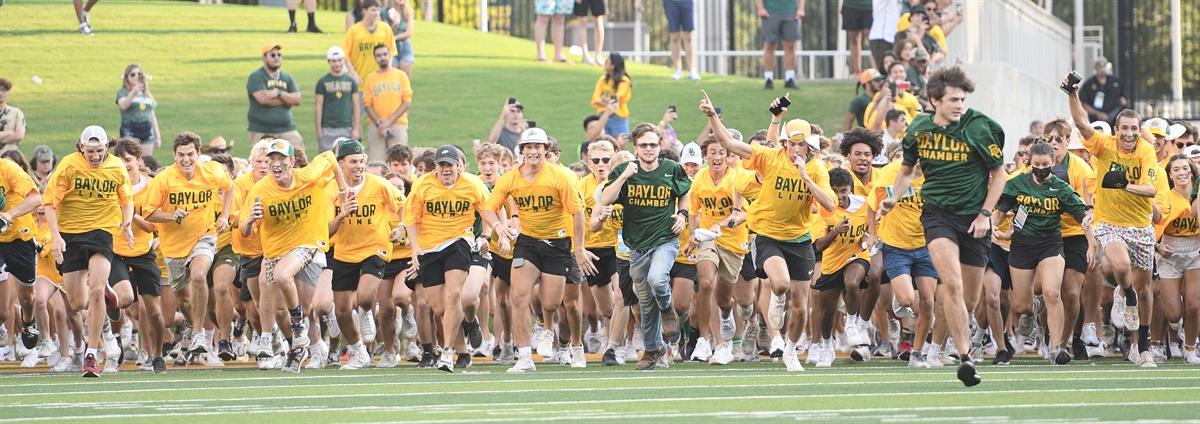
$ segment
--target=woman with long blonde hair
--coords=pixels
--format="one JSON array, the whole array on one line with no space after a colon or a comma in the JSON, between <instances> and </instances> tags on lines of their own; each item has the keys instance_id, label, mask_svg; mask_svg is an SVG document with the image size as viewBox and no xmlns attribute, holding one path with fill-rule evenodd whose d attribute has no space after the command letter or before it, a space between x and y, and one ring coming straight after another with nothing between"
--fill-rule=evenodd
<instances>
[{"instance_id":1,"label":"woman with long blonde hair","mask_svg":"<svg viewBox=\"0 0 1200 424\"><path fill-rule=\"evenodd\" d=\"M120 137L132 137L138 139L147 153L152 153L153 149L161 146L161 135L155 112L157 104L146 83L147 78L139 64L130 64L122 74L123 87L117 91L116 102L121 111L121 118Z\"/></svg>"},{"instance_id":2,"label":"woman with long blonde hair","mask_svg":"<svg viewBox=\"0 0 1200 424\"><path fill-rule=\"evenodd\" d=\"M387 0L388 7L386 13L387 19L385 19L392 27L396 42L397 55L393 59L393 65L407 74L411 80L415 58L411 38L414 32L415 14L411 0Z\"/></svg>"}]
</instances>

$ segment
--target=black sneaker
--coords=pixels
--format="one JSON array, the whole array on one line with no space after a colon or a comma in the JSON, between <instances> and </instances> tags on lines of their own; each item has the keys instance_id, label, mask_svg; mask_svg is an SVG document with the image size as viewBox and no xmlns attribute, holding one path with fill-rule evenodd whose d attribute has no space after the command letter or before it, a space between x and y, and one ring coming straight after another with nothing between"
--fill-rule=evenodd
<instances>
[{"instance_id":1,"label":"black sneaker","mask_svg":"<svg viewBox=\"0 0 1200 424\"><path fill-rule=\"evenodd\" d=\"M783 353L782 349L777 349L775 350L774 350L769 353L769 357L773 360L779 360L783 357Z\"/></svg>"},{"instance_id":2,"label":"black sneaker","mask_svg":"<svg viewBox=\"0 0 1200 424\"><path fill-rule=\"evenodd\" d=\"M977 385L981 382L981 378L977 374L973 362L969 361L963 361L958 368L957 373L957 377L967 387L971 387Z\"/></svg>"},{"instance_id":3,"label":"black sneaker","mask_svg":"<svg viewBox=\"0 0 1200 424\"><path fill-rule=\"evenodd\" d=\"M164 360L162 356L155 356L152 361L152 366L153 372L157 374L166 373L167 369Z\"/></svg>"},{"instance_id":4,"label":"black sneaker","mask_svg":"<svg viewBox=\"0 0 1200 424\"><path fill-rule=\"evenodd\" d=\"M611 349L607 349L603 355L602 362L602 366L615 366L619 365L615 353L615 349L609 348Z\"/></svg>"},{"instance_id":5,"label":"black sneaker","mask_svg":"<svg viewBox=\"0 0 1200 424\"><path fill-rule=\"evenodd\" d=\"M285 365L281 371L285 373L299 373L300 371L302 362L308 358L308 348L294 348L289 351Z\"/></svg>"},{"instance_id":6,"label":"black sneaker","mask_svg":"<svg viewBox=\"0 0 1200 424\"><path fill-rule=\"evenodd\" d=\"M229 340L221 340L218 342L219 358L223 361L232 361L236 359L236 355L232 352L232 346Z\"/></svg>"},{"instance_id":7,"label":"black sneaker","mask_svg":"<svg viewBox=\"0 0 1200 424\"><path fill-rule=\"evenodd\" d=\"M1087 353L1087 350L1081 338L1075 338L1072 344L1072 350L1074 354L1074 359L1077 361L1087 361L1090 359Z\"/></svg>"},{"instance_id":8,"label":"black sneaker","mask_svg":"<svg viewBox=\"0 0 1200 424\"><path fill-rule=\"evenodd\" d=\"M767 90L773 90L774 88L773 80L769 79L767 79L765 83L764 89Z\"/></svg>"},{"instance_id":9,"label":"black sneaker","mask_svg":"<svg viewBox=\"0 0 1200 424\"><path fill-rule=\"evenodd\" d=\"M306 29L306 32L313 33L324 34L325 32L320 29L315 23L311 22L310 21Z\"/></svg>"},{"instance_id":10,"label":"black sneaker","mask_svg":"<svg viewBox=\"0 0 1200 424\"><path fill-rule=\"evenodd\" d=\"M190 361L191 357L191 353L184 351L174 362L174 367L186 367Z\"/></svg>"},{"instance_id":11,"label":"black sneaker","mask_svg":"<svg viewBox=\"0 0 1200 424\"><path fill-rule=\"evenodd\" d=\"M244 333L245 327L248 322L245 318L237 318L234 323L231 334L233 339L237 339L241 338Z\"/></svg>"},{"instance_id":12,"label":"black sneaker","mask_svg":"<svg viewBox=\"0 0 1200 424\"><path fill-rule=\"evenodd\" d=\"M418 363L417 368L429 368L433 367L437 360L437 356L430 352L424 352L422 355L421 361Z\"/></svg>"},{"instance_id":13,"label":"black sneaker","mask_svg":"<svg viewBox=\"0 0 1200 424\"><path fill-rule=\"evenodd\" d=\"M793 79L787 79L784 86L786 88L792 89L796 89L797 87Z\"/></svg>"},{"instance_id":14,"label":"black sneaker","mask_svg":"<svg viewBox=\"0 0 1200 424\"><path fill-rule=\"evenodd\" d=\"M288 31L287 29L287 33L296 33L297 31L297 27L295 22L293 21L290 25Z\"/></svg>"},{"instance_id":15,"label":"black sneaker","mask_svg":"<svg viewBox=\"0 0 1200 424\"><path fill-rule=\"evenodd\" d=\"M493 349L491 353L491 357L493 361L499 361L502 351L501 345L498 343Z\"/></svg>"},{"instance_id":16,"label":"black sneaker","mask_svg":"<svg viewBox=\"0 0 1200 424\"><path fill-rule=\"evenodd\" d=\"M472 348L479 347L483 342L483 337L477 317L472 323L465 320L460 324L463 330L463 334L468 338L468 341Z\"/></svg>"},{"instance_id":17,"label":"black sneaker","mask_svg":"<svg viewBox=\"0 0 1200 424\"><path fill-rule=\"evenodd\" d=\"M34 349L37 345L40 334L35 320L28 323L22 323L22 329L20 333L22 342L26 349Z\"/></svg>"},{"instance_id":18,"label":"black sneaker","mask_svg":"<svg viewBox=\"0 0 1200 424\"><path fill-rule=\"evenodd\" d=\"M1056 365L1067 365L1071 360L1071 356L1066 349L1060 349L1054 359L1053 364Z\"/></svg>"},{"instance_id":19,"label":"black sneaker","mask_svg":"<svg viewBox=\"0 0 1200 424\"><path fill-rule=\"evenodd\" d=\"M472 362L471 355L468 353L459 353L455 362L454 369L458 369L460 370L465 369L471 366Z\"/></svg>"},{"instance_id":20,"label":"black sneaker","mask_svg":"<svg viewBox=\"0 0 1200 424\"><path fill-rule=\"evenodd\" d=\"M991 365L1009 365L1012 357L1011 353L1006 350L997 351L996 355Z\"/></svg>"}]
</instances>

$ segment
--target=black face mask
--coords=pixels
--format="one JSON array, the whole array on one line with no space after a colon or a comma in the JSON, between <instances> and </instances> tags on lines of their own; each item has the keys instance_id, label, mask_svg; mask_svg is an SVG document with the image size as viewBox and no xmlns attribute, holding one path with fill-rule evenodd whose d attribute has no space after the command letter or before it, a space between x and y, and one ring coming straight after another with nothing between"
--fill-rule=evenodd
<instances>
[{"instance_id":1,"label":"black face mask","mask_svg":"<svg viewBox=\"0 0 1200 424\"><path fill-rule=\"evenodd\" d=\"M1052 167L1037 168L1031 168L1031 172L1037 181L1046 181L1052 174Z\"/></svg>"}]
</instances>

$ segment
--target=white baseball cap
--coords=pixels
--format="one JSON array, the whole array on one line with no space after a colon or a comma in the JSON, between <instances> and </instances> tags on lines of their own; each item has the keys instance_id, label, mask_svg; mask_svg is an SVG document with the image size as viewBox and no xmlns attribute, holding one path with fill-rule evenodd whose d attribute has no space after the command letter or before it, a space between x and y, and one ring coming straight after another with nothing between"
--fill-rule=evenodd
<instances>
[{"instance_id":1,"label":"white baseball cap","mask_svg":"<svg viewBox=\"0 0 1200 424\"><path fill-rule=\"evenodd\" d=\"M1185 148L1181 153L1189 158L1194 159L1200 157L1200 146L1192 145L1194 146L1189 146Z\"/></svg>"},{"instance_id":2,"label":"white baseball cap","mask_svg":"<svg viewBox=\"0 0 1200 424\"><path fill-rule=\"evenodd\" d=\"M327 56L327 60L340 59L345 59L345 52L340 46L334 46L328 49Z\"/></svg>"},{"instance_id":3,"label":"white baseball cap","mask_svg":"<svg viewBox=\"0 0 1200 424\"><path fill-rule=\"evenodd\" d=\"M693 163L701 165L703 164L700 146L694 142L691 142L683 147L680 157L680 164Z\"/></svg>"},{"instance_id":4,"label":"white baseball cap","mask_svg":"<svg viewBox=\"0 0 1200 424\"><path fill-rule=\"evenodd\" d=\"M518 144L521 145L534 143L543 144L549 144L548 136L542 128L529 128L522 133L521 140Z\"/></svg>"},{"instance_id":5,"label":"white baseball cap","mask_svg":"<svg viewBox=\"0 0 1200 424\"><path fill-rule=\"evenodd\" d=\"M1178 138L1182 136L1186 132L1186 128L1180 124L1173 124L1168 127L1166 138L1168 140L1173 140Z\"/></svg>"},{"instance_id":6,"label":"white baseball cap","mask_svg":"<svg viewBox=\"0 0 1200 424\"><path fill-rule=\"evenodd\" d=\"M1113 135L1112 128L1107 122L1103 121L1096 121L1091 123L1091 126L1095 129L1099 130L1108 135Z\"/></svg>"},{"instance_id":7,"label":"white baseball cap","mask_svg":"<svg viewBox=\"0 0 1200 424\"><path fill-rule=\"evenodd\" d=\"M94 125L86 128L82 133L79 141L81 145L88 147L106 147L108 144L108 137L104 129L99 126ZM98 141L91 141L94 139Z\"/></svg>"}]
</instances>

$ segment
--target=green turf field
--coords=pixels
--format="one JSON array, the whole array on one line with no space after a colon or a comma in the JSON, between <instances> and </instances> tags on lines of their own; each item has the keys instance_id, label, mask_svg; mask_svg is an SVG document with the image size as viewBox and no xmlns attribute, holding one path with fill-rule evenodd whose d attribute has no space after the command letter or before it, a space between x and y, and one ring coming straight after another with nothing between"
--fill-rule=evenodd
<instances>
[{"instance_id":1,"label":"green turf field","mask_svg":"<svg viewBox=\"0 0 1200 424\"><path fill-rule=\"evenodd\" d=\"M778 363L734 364L724 367L678 363L665 370L637 372L630 366L600 367L594 358L585 371L558 365L539 365L537 373L509 376L502 365L479 364L456 374L415 368L410 362L392 370L369 369L357 371L305 370L297 376L253 369L234 363L221 370L176 370L160 375L132 370L87 381L77 375L15 374L16 368L6 366L0 376L0 422L87 420L91 422L373 422L396 421L454 422L508 421L512 422L645 420L683 422L714 422L727 419L784 421L879 422L986 421L1075 422L1200 419L1200 368L1183 365L1177 360L1154 369L1141 369L1115 358L1060 367L1045 366L1041 359L1019 358L1010 367L980 366L983 384L967 389L954 378L954 368L912 370L897 361L874 361L853 366L840 359L832 368L787 374Z\"/></svg>"},{"instance_id":2,"label":"green turf field","mask_svg":"<svg viewBox=\"0 0 1200 424\"><path fill-rule=\"evenodd\" d=\"M23 109L28 119L28 134L21 146L28 155L37 144L48 144L57 152L71 151L83 127L98 123L114 134L119 128L119 110L114 101L125 65L138 62L152 78L147 84L159 103L158 116L162 133L168 141L181 131L195 131L206 141L217 134L236 140L234 155L248 155L245 78L261 64L261 47L269 41L283 45L283 69L295 76L305 100L292 114L307 142L315 143L312 98L316 80L329 71L324 55L329 46L340 45L344 29L344 14L318 11L318 24L330 34L284 34L288 18L284 9L238 5L204 6L189 2L101 0L90 14L95 36L79 36L70 0L7 0L0 13L0 75L15 82L8 103ZM531 41L419 21L415 30L414 102L410 116L410 140L414 146L435 146L448 143L469 147L472 139L485 139L507 97L516 96L525 106L526 116L564 143L564 163L577 160L577 146L582 137L582 118L595 111L589 107L591 92L603 69L584 65L546 65L533 61L535 50ZM762 80L705 74L703 82L671 81L666 67L629 63L629 70L634 82L631 122L658 122L669 104L676 104L681 116L676 126L680 138L694 139L705 123L697 108L702 87L722 106L728 126L752 132L770 123L766 104L784 90L762 91ZM804 83L792 94L793 108L789 116L805 118L837 133L854 92L854 83ZM171 163L169 149L155 155ZM42 84L31 83L31 77L40 76Z\"/></svg>"}]
</instances>

